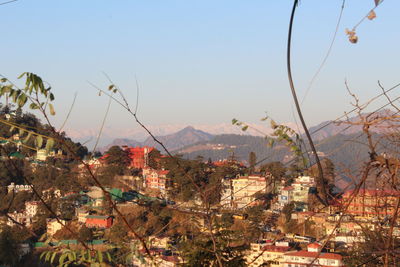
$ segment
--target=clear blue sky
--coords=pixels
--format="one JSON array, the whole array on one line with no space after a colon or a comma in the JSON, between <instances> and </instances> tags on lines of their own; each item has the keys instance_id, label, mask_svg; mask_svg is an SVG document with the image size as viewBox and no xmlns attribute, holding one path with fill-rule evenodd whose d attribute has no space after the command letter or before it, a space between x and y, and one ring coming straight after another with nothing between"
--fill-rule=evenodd
<instances>
[{"instance_id":1,"label":"clear blue sky","mask_svg":"<svg viewBox=\"0 0 400 267\"><path fill-rule=\"evenodd\" d=\"M145 123L152 124L181 123L185 124L230 122L232 117L251 122L259 121L265 112L282 122L293 121L292 102L286 75L286 42L288 22L293 1L285 0L268 1L264 0L195 0L97 1L79 0L60 1L41 0L21 0L1 7L1 58L0 73L14 79L23 71L36 72L53 86L56 97L57 116L53 119L57 125L62 121L72 101L74 92L78 92L78 99L68 126L72 128L86 127L98 128L106 108L107 98L98 96L87 80L105 89L109 83L101 72L105 70L122 89L133 106L136 98L135 73L141 86L139 115ZM359 43L355 45L348 42L344 33L344 28L352 28L367 12L373 5L374 1L348 0L346 5L337 38L330 57L303 105L306 119L310 125L336 117L352 107L343 82L346 77L354 91L363 101L380 92L375 81L380 80L388 87L400 81L398 73L399 51L399 1L387 0L376 10L377 18L373 21L366 21L358 27ZM299 96L303 96L308 83L324 56L334 31L342 0L303 0L299 6L294 28L293 51L293 70ZM118 127L137 127L124 110L113 104L107 125Z\"/></svg>"}]
</instances>

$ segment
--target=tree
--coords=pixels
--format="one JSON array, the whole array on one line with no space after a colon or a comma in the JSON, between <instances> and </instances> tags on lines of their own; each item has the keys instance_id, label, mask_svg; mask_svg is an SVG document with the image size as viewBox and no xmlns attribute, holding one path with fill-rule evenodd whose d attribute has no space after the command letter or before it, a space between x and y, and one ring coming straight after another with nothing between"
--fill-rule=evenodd
<instances>
[{"instance_id":1,"label":"tree","mask_svg":"<svg viewBox=\"0 0 400 267\"><path fill-rule=\"evenodd\" d=\"M262 165L260 169L263 174L264 172L266 176L269 173L272 177L271 176L272 180L271 182L273 183L272 187L274 192L275 192L276 187L284 177L286 183L287 182L288 182L285 176L287 169L281 162L270 162L263 165Z\"/></svg>"},{"instance_id":2,"label":"tree","mask_svg":"<svg viewBox=\"0 0 400 267\"><path fill-rule=\"evenodd\" d=\"M253 174L255 170L255 164L256 166L257 158L255 152L250 152L249 155L249 170L250 174Z\"/></svg>"},{"instance_id":3,"label":"tree","mask_svg":"<svg viewBox=\"0 0 400 267\"><path fill-rule=\"evenodd\" d=\"M161 154L159 150L155 149L154 149L149 153L148 158L148 166L151 168L156 169L160 169L161 165Z\"/></svg>"},{"instance_id":4,"label":"tree","mask_svg":"<svg viewBox=\"0 0 400 267\"><path fill-rule=\"evenodd\" d=\"M6 265L13 266L17 266L17 264L19 260L19 251L18 246L20 242L17 240L13 232L10 227L5 227L1 233L0 234L0 263Z\"/></svg>"},{"instance_id":5,"label":"tree","mask_svg":"<svg viewBox=\"0 0 400 267\"><path fill-rule=\"evenodd\" d=\"M270 162L265 164L260 167L260 171L264 173L268 172L269 173L275 178L273 179L279 179L283 178L286 173L287 169L283 164L282 162Z\"/></svg>"},{"instance_id":6,"label":"tree","mask_svg":"<svg viewBox=\"0 0 400 267\"><path fill-rule=\"evenodd\" d=\"M128 151L122 149L118 146L113 146L105 153L106 157L106 163L110 165L115 165L119 167L124 168L128 167L130 160Z\"/></svg>"},{"instance_id":7,"label":"tree","mask_svg":"<svg viewBox=\"0 0 400 267\"><path fill-rule=\"evenodd\" d=\"M80 239L83 241L89 241L93 240L94 235L93 234L93 230L89 228L87 228L84 224L79 230L78 234L79 234Z\"/></svg>"}]
</instances>

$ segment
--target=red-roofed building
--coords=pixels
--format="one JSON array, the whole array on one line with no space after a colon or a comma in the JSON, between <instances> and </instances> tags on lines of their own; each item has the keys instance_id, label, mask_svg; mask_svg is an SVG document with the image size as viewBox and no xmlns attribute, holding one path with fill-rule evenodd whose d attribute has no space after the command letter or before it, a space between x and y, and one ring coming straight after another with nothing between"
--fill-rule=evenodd
<instances>
[{"instance_id":1,"label":"red-roofed building","mask_svg":"<svg viewBox=\"0 0 400 267\"><path fill-rule=\"evenodd\" d=\"M146 146L142 147L124 147L122 148L129 152L129 156L131 160L130 165L128 165L132 168L142 169L148 166L149 162L149 155L154 149L154 147L151 147Z\"/></svg>"},{"instance_id":2,"label":"red-roofed building","mask_svg":"<svg viewBox=\"0 0 400 267\"><path fill-rule=\"evenodd\" d=\"M284 257L283 266L286 267L336 267L345 266L342 259L341 255L333 253L321 253L322 246L317 243L312 243L307 246L307 251L301 251L289 252L285 253Z\"/></svg>"},{"instance_id":3,"label":"red-roofed building","mask_svg":"<svg viewBox=\"0 0 400 267\"><path fill-rule=\"evenodd\" d=\"M268 264L268 266L275 267L282 266L283 258L284 254L291 248L287 244L283 245L277 245L283 242L276 242L274 246L270 243L266 242L266 244L260 243L251 243L250 247L251 249L246 259L248 266L254 267L258 266L262 266L264 264Z\"/></svg>"},{"instance_id":4,"label":"red-roofed building","mask_svg":"<svg viewBox=\"0 0 400 267\"><path fill-rule=\"evenodd\" d=\"M374 217L379 217L389 216L393 214L395 210L396 201L400 196L400 192L396 191L388 190L367 190L360 189L357 194L354 190L346 191L343 195L341 203L344 207L350 201L351 201L347 210L347 214L350 214L355 216ZM355 195L353 199L354 193Z\"/></svg>"},{"instance_id":5,"label":"red-roofed building","mask_svg":"<svg viewBox=\"0 0 400 267\"><path fill-rule=\"evenodd\" d=\"M311 252L320 252L322 248L322 247L323 246L318 243L312 243L308 245L307 246L307 250Z\"/></svg>"},{"instance_id":6,"label":"red-roofed building","mask_svg":"<svg viewBox=\"0 0 400 267\"><path fill-rule=\"evenodd\" d=\"M284 258L283 266L286 267L338 267L345 266L342 259L341 255L333 253L324 253L305 251L298 251L296 252L289 252L285 253Z\"/></svg>"},{"instance_id":7,"label":"red-roofed building","mask_svg":"<svg viewBox=\"0 0 400 267\"><path fill-rule=\"evenodd\" d=\"M86 218L85 225L89 228L109 228L112 226L113 222L113 218L110 216L91 215L87 215Z\"/></svg>"}]
</instances>

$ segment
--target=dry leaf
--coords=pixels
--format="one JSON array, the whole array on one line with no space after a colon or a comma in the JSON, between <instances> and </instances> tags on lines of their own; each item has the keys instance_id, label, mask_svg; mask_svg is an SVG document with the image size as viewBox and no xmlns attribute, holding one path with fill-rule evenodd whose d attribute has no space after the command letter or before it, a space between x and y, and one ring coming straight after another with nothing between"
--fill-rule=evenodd
<instances>
[{"instance_id":1,"label":"dry leaf","mask_svg":"<svg viewBox=\"0 0 400 267\"><path fill-rule=\"evenodd\" d=\"M367 17L369 20L372 20L376 18L376 12L375 14L374 10L371 10Z\"/></svg>"},{"instance_id":2,"label":"dry leaf","mask_svg":"<svg viewBox=\"0 0 400 267\"><path fill-rule=\"evenodd\" d=\"M352 43L357 43L358 41L358 37L355 35L351 35L353 36L349 36L349 41Z\"/></svg>"},{"instance_id":3,"label":"dry leaf","mask_svg":"<svg viewBox=\"0 0 400 267\"><path fill-rule=\"evenodd\" d=\"M356 37L356 32L353 30L346 29L345 31L348 36L350 42L353 43L357 43L358 39L357 35Z\"/></svg>"}]
</instances>

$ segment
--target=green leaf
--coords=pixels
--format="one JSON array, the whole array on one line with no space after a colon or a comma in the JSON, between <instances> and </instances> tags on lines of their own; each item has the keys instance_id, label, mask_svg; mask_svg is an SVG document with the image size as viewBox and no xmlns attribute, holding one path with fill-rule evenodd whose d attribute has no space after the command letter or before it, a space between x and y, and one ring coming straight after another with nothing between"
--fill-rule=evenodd
<instances>
[{"instance_id":1,"label":"green leaf","mask_svg":"<svg viewBox=\"0 0 400 267\"><path fill-rule=\"evenodd\" d=\"M238 121L237 119L232 119L232 125L236 125Z\"/></svg>"},{"instance_id":2,"label":"green leaf","mask_svg":"<svg viewBox=\"0 0 400 267\"><path fill-rule=\"evenodd\" d=\"M35 103L31 103L29 107L31 108L29 109L39 109L39 106Z\"/></svg>"},{"instance_id":3,"label":"green leaf","mask_svg":"<svg viewBox=\"0 0 400 267\"><path fill-rule=\"evenodd\" d=\"M18 98L18 106L21 107L22 107L26 104L27 100L28 99L26 94L21 94Z\"/></svg>"},{"instance_id":4,"label":"green leaf","mask_svg":"<svg viewBox=\"0 0 400 267\"><path fill-rule=\"evenodd\" d=\"M242 131L246 131L247 130L249 126L247 125L246 125L242 127Z\"/></svg>"},{"instance_id":5,"label":"green leaf","mask_svg":"<svg viewBox=\"0 0 400 267\"><path fill-rule=\"evenodd\" d=\"M24 145L25 144L28 142L32 135L32 132L28 132L28 134L23 141Z\"/></svg>"},{"instance_id":6,"label":"green leaf","mask_svg":"<svg viewBox=\"0 0 400 267\"><path fill-rule=\"evenodd\" d=\"M62 266L63 265L65 260L67 256L67 254L62 254L59 259L59 265Z\"/></svg>"},{"instance_id":7,"label":"green leaf","mask_svg":"<svg viewBox=\"0 0 400 267\"><path fill-rule=\"evenodd\" d=\"M53 106L50 102L49 104L50 114L53 116L56 114Z\"/></svg>"},{"instance_id":8,"label":"green leaf","mask_svg":"<svg viewBox=\"0 0 400 267\"><path fill-rule=\"evenodd\" d=\"M113 90L115 86L112 84L108 87L108 91L109 89L110 91Z\"/></svg>"},{"instance_id":9,"label":"green leaf","mask_svg":"<svg viewBox=\"0 0 400 267\"><path fill-rule=\"evenodd\" d=\"M46 147L45 148L48 153L53 147L54 145L54 140L53 138L49 138L46 143Z\"/></svg>"},{"instance_id":10,"label":"green leaf","mask_svg":"<svg viewBox=\"0 0 400 267\"><path fill-rule=\"evenodd\" d=\"M92 257L91 252L92 251L88 250L88 257L87 261L90 262L92 262Z\"/></svg>"},{"instance_id":11,"label":"green leaf","mask_svg":"<svg viewBox=\"0 0 400 267\"><path fill-rule=\"evenodd\" d=\"M1 78L0 82L1 81L3 83L4 83L8 80L5 78Z\"/></svg>"},{"instance_id":12,"label":"green leaf","mask_svg":"<svg viewBox=\"0 0 400 267\"><path fill-rule=\"evenodd\" d=\"M43 144L43 140L42 136L38 135L36 138L36 144L37 148L41 149L39 148L41 148Z\"/></svg>"},{"instance_id":13,"label":"green leaf","mask_svg":"<svg viewBox=\"0 0 400 267\"><path fill-rule=\"evenodd\" d=\"M103 261L103 256L101 251L97 251L98 257L99 262L102 263Z\"/></svg>"},{"instance_id":14,"label":"green leaf","mask_svg":"<svg viewBox=\"0 0 400 267\"><path fill-rule=\"evenodd\" d=\"M269 138L269 143L267 144L271 147L273 147L273 146L275 142L275 140L271 138L270 140Z\"/></svg>"},{"instance_id":15,"label":"green leaf","mask_svg":"<svg viewBox=\"0 0 400 267\"><path fill-rule=\"evenodd\" d=\"M18 79L22 78L23 76L29 74L27 72L23 72L19 77L18 75Z\"/></svg>"},{"instance_id":16,"label":"green leaf","mask_svg":"<svg viewBox=\"0 0 400 267\"><path fill-rule=\"evenodd\" d=\"M51 258L50 263L53 263L56 255L58 254L55 252L54 252Z\"/></svg>"},{"instance_id":17,"label":"green leaf","mask_svg":"<svg viewBox=\"0 0 400 267\"><path fill-rule=\"evenodd\" d=\"M106 254L108 262L110 262L111 264L112 260L111 256L109 252L106 252Z\"/></svg>"},{"instance_id":18,"label":"green leaf","mask_svg":"<svg viewBox=\"0 0 400 267\"><path fill-rule=\"evenodd\" d=\"M48 251L43 251L40 255L40 260L41 260Z\"/></svg>"},{"instance_id":19,"label":"green leaf","mask_svg":"<svg viewBox=\"0 0 400 267\"><path fill-rule=\"evenodd\" d=\"M70 262L71 261L72 263L73 259L74 261L72 253L70 252L69 251L67 255Z\"/></svg>"},{"instance_id":20,"label":"green leaf","mask_svg":"<svg viewBox=\"0 0 400 267\"><path fill-rule=\"evenodd\" d=\"M46 254L45 261L48 262L50 260L51 252L52 251L48 251Z\"/></svg>"},{"instance_id":21,"label":"green leaf","mask_svg":"<svg viewBox=\"0 0 400 267\"><path fill-rule=\"evenodd\" d=\"M53 94L54 93L50 93L49 97L51 102L52 101L55 99L55 98Z\"/></svg>"}]
</instances>

